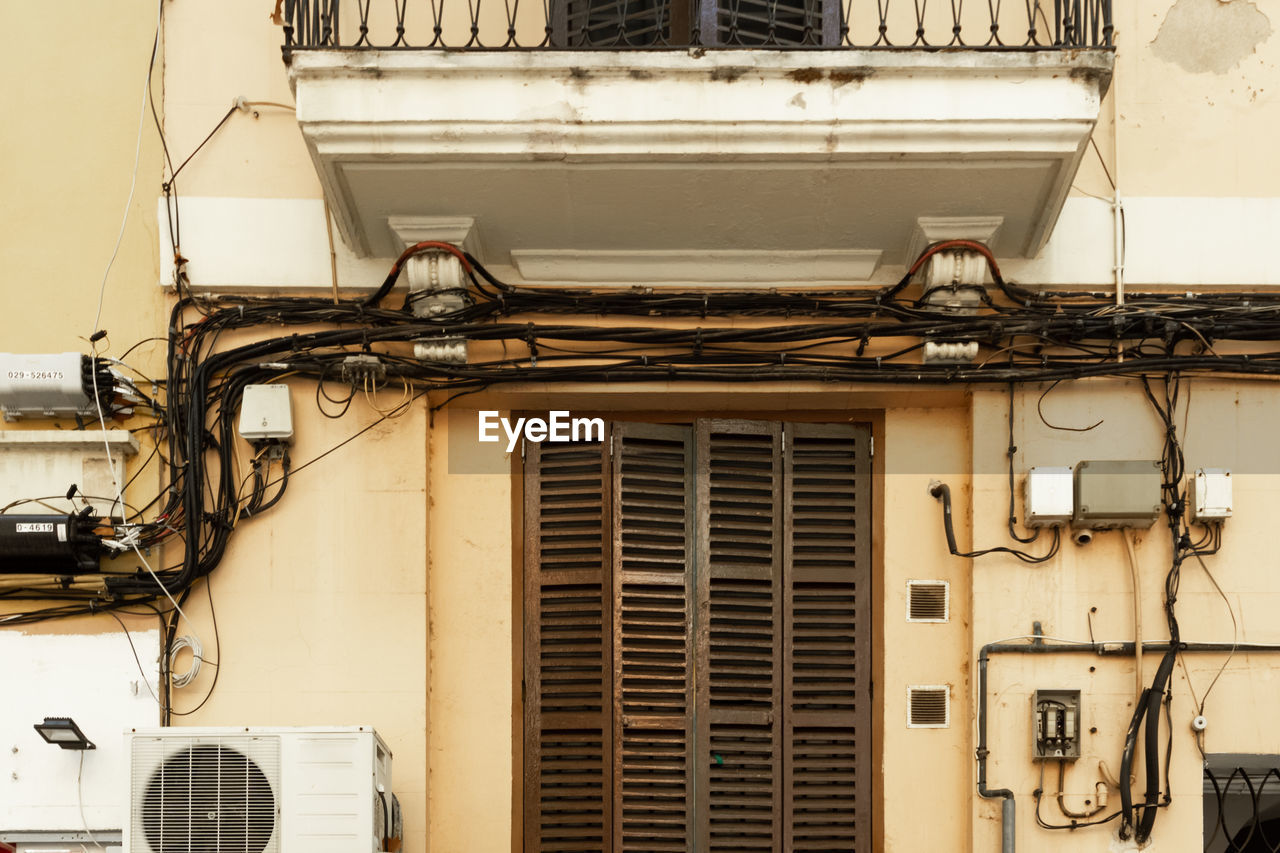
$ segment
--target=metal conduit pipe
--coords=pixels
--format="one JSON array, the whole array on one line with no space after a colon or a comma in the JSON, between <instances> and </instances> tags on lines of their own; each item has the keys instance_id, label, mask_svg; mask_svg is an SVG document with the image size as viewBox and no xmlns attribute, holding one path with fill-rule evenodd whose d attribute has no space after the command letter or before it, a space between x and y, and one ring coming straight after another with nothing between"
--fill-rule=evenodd
<instances>
[{"instance_id":1,"label":"metal conduit pipe","mask_svg":"<svg viewBox=\"0 0 1280 853\"><path fill-rule=\"evenodd\" d=\"M1138 645L1133 642L1109 642L1069 644L1049 643L1036 639L1029 643L990 643L981 647L978 658L979 667L978 744L976 752L977 766L977 792L983 798L1003 800L1002 809L1001 853L1015 853L1015 800L1013 791L1007 788L989 789L987 783L987 702L988 660L990 655L1004 653L1027 654L1094 654L1100 656L1126 656L1135 654ZM1214 653L1245 652L1280 653L1280 644L1234 643L1202 643L1182 642L1178 644L1178 651L1190 653ZM1143 653L1170 651L1170 642L1149 642L1141 644Z\"/></svg>"}]
</instances>

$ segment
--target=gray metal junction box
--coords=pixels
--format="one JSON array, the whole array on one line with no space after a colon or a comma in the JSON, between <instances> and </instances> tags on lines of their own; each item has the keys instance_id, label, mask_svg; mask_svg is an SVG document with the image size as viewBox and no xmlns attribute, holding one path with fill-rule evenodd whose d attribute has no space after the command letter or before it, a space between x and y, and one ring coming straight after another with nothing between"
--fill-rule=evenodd
<instances>
[{"instance_id":1,"label":"gray metal junction box","mask_svg":"<svg viewBox=\"0 0 1280 853\"><path fill-rule=\"evenodd\" d=\"M1072 522L1073 527L1089 529L1148 528L1157 520L1161 507L1162 469L1159 461L1102 460L1098 461L1083 461L1077 464L1074 471L1074 488L1075 506Z\"/></svg>"}]
</instances>

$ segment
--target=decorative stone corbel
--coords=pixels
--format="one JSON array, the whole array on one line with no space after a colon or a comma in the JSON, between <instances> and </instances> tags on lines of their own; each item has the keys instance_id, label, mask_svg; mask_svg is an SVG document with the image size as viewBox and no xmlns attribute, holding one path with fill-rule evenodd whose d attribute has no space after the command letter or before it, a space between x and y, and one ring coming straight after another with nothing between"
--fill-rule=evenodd
<instances>
[{"instance_id":1,"label":"decorative stone corbel","mask_svg":"<svg viewBox=\"0 0 1280 853\"><path fill-rule=\"evenodd\" d=\"M459 259L445 251L426 251L411 257L406 263L404 273L407 279L413 314L419 317L432 317L459 309L465 304L464 295L468 282ZM388 221L390 227L406 248L421 242L430 241L449 243L463 249L476 257L481 255L474 217L390 217Z\"/></svg>"},{"instance_id":2,"label":"decorative stone corbel","mask_svg":"<svg viewBox=\"0 0 1280 853\"><path fill-rule=\"evenodd\" d=\"M982 290L988 270L987 260L980 252L959 249L940 252L930 257L921 273L921 280L924 290L923 301L930 306L964 312L975 311L982 301ZM928 246L940 241L962 239L990 245L1003 222L1003 216L987 217L919 217L908 247L906 263L911 264Z\"/></svg>"}]
</instances>

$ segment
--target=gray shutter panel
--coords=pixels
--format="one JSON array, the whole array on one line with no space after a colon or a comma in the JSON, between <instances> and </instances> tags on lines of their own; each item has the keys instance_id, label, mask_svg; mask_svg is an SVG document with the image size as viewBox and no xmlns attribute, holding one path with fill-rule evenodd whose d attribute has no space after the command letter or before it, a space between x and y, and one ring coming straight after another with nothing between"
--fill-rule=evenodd
<instances>
[{"instance_id":1,"label":"gray shutter panel","mask_svg":"<svg viewBox=\"0 0 1280 853\"><path fill-rule=\"evenodd\" d=\"M615 767L613 849L618 852L691 851L693 840L693 668L691 634L693 597L692 490L692 441L690 428L619 423L614 427L613 496L614 600L618 608L613 641Z\"/></svg>"},{"instance_id":2,"label":"gray shutter panel","mask_svg":"<svg viewBox=\"0 0 1280 853\"><path fill-rule=\"evenodd\" d=\"M524 604L525 608L525 850L529 853L568 853L574 851L605 853L610 849L612 790L612 658L610 621L612 613L611 552L607 530L610 481L607 436L603 442L568 444L526 443Z\"/></svg>"},{"instance_id":3,"label":"gray shutter panel","mask_svg":"<svg viewBox=\"0 0 1280 853\"><path fill-rule=\"evenodd\" d=\"M840 6L838 0L717 0L701 0L714 7L715 25L709 36L705 24L703 30L704 43L727 46L821 46L838 47Z\"/></svg>"},{"instance_id":4,"label":"gray shutter panel","mask_svg":"<svg viewBox=\"0 0 1280 853\"><path fill-rule=\"evenodd\" d=\"M697 635L698 685L698 850L708 853L741 853L781 851L781 811L782 756L780 702L782 651L782 495L781 425L774 423L711 420L698 422L697 524L698 608Z\"/></svg>"},{"instance_id":5,"label":"gray shutter panel","mask_svg":"<svg viewBox=\"0 0 1280 853\"><path fill-rule=\"evenodd\" d=\"M688 0L553 0L552 14L554 46L609 48L648 47L689 44L689 17Z\"/></svg>"},{"instance_id":6,"label":"gray shutter panel","mask_svg":"<svg viewBox=\"0 0 1280 853\"><path fill-rule=\"evenodd\" d=\"M784 535L784 716L785 720L783 810L786 851L868 851L871 843L870 647L870 497L871 489L869 431L863 427L844 425L788 424L785 460L787 526Z\"/></svg>"}]
</instances>

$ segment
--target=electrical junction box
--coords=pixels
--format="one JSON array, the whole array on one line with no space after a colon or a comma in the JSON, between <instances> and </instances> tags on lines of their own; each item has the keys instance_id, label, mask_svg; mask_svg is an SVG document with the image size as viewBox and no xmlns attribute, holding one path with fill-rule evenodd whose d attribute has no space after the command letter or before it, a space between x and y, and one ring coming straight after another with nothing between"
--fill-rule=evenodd
<instances>
[{"instance_id":1,"label":"electrical junction box","mask_svg":"<svg viewBox=\"0 0 1280 853\"><path fill-rule=\"evenodd\" d=\"M1190 506L1191 520L1197 522L1221 521L1232 516L1232 490L1231 473L1228 469L1202 468L1196 471L1190 483L1188 502Z\"/></svg>"},{"instance_id":2,"label":"electrical junction box","mask_svg":"<svg viewBox=\"0 0 1280 853\"><path fill-rule=\"evenodd\" d=\"M73 352L55 354L22 354L0 353L0 407L6 420L16 420L26 417L68 417L78 415L87 416L95 413L93 390L94 371L89 357ZM100 387L104 404L111 402L111 389Z\"/></svg>"},{"instance_id":3,"label":"electrical junction box","mask_svg":"<svg viewBox=\"0 0 1280 853\"><path fill-rule=\"evenodd\" d=\"M1034 761L1073 761L1080 757L1081 690L1037 690L1033 693L1032 702L1033 717L1032 724L1033 750L1032 757Z\"/></svg>"},{"instance_id":4,"label":"electrical junction box","mask_svg":"<svg viewBox=\"0 0 1280 853\"><path fill-rule=\"evenodd\" d=\"M287 443L291 441L294 434L289 389L287 385L281 384L249 385L245 387L242 398L239 427L241 437L251 442L272 441Z\"/></svg>"},{"instance_id":5,"label":"electrical junction box","mask_svg":"<svg viewBox=\"0 0 1280 853\"><path fill-rule=\"evenodd\" d=\"M1073 472L1069 466L1037 466L1029 469L1024 483L1025 523L1028 528L1048 527L1065 525L1071 521L1074 511L1073 490Z\"/></svg>"},{"instance_id":6,"label":"electrical junction box","mask_svg":"<svg viewBox=\"0 0 1280 853\"><path fill-rule=\"evenodd\" d=\"M1159 461L1111 460L1083 461L1075 466L1074 474L1075 504L1072 521L1073 527L1089 529L1149 528L1158 517L1161 507L1162 472Z\"/></svg>"}]
</instances>

